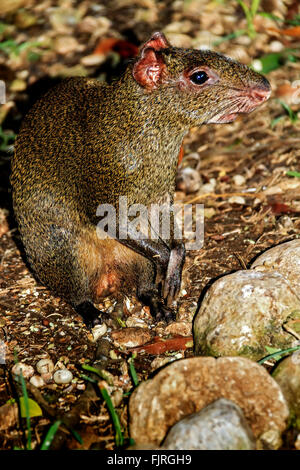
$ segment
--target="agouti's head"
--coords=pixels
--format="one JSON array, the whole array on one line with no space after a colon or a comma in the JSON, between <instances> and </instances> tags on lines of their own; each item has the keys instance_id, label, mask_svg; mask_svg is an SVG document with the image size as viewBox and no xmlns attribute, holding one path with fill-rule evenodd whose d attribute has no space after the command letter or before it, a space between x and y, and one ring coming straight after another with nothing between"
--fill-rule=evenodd
<instances>
[{"instance_id":1,"label":"agouti's head","mask_svg":"<svg viewBox=\"0 0 300 470\"><path fill-rule=\"evenodd\" d=\"M138 57L133 64L132 73L135 80L140 86L145 94L158 96L170 118L177 118L183 125L192 126L207 123L226 123L231 122L241 113L249 113L269 98L271 90L268 80L260 74L237 62L216 52L205 50L184 49L172 47L161 32L154 34L142 47Z\"/></svg>"}]
</instances>

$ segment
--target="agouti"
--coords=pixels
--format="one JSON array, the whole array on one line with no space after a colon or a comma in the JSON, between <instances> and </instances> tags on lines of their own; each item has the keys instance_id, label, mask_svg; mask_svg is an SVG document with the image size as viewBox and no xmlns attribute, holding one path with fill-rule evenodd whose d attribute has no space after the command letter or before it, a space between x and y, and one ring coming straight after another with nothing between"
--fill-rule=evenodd
<instances>
[{"instance_id":1,"label":"agouti","mask_svg":"<svg viewBox=\"0 0 300 470\"><path fill-rule=\"evenodd\" d=\"M95 228L100 219L96 214L98 204L110 204L117 207L120 196L127 196L128 206L137 203L149 206L153 203L161 204L168 198L173 199L178 156L183 138L191 127L209 123L230 123L241 113L249 113L270 97L270 84L264 77L239 63L212 51L191 50L172 47L162 33L156 33L142 46L138 57L129 63L123 76L109 85L87 78L72 78L64 80L36 103L25 118L17 140L11 175L14 209L27 257L38 278L58 295L67 299L89 324L95 324L101 312L93 305L103 297L117 292L126 293L135 291L139 299L149 305L155 318L170 320L172 316L171 304L179 292L185 255L184 244L171 235L168 241L161 239L100 239Z\"/></svg>"}]
</instances>

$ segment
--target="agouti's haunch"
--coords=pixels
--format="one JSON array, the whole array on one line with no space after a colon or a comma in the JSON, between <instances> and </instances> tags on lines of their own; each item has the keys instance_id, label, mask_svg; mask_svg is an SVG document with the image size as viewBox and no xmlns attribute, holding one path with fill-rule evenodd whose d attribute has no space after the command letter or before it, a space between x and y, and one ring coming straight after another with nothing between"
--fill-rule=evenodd
<instances>
[{"instance_id":1,"label":"agouti's haunch","mask_svg":"<svg viewBox=\"0 0 300 470\"><path fill-rule=\"evenodd\" d=\"M116 292L136 292L138 297L150 306L155 318L171 319L170 303L178 294L185 254L184 244L172 236L168 242L161 239L137 240L99 239L95 228L99 220L96 213L99 204L111 204L117 207L120 196L127 196L128 206L135 203L147 205L163 203L168 197L173 200L177 160L183 137L191 127L207 123L230 123L241 113L251 112L270 96L270 85L264 77L243 65L212 51L190 50L172 47L162 33L156 33L142 47L138 57L129 64L123 76L108 86L90 78L73 78L64 80L35 104L25 119L17 140L11 175L14 209L27 257L38 278L60 296L68 300L87 322L93 323L100 313L93 305L103 297Z\"/></svg>"}]
</instances>

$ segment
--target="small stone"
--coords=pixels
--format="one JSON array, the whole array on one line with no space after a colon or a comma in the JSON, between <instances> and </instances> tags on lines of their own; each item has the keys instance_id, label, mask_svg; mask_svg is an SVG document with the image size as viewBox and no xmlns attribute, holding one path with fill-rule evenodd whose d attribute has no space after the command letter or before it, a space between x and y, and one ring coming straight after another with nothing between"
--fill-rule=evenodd
<instances>
[{"instance_id":1,"label":"small stone","mask_svg":"<svg viewBox=\"0 0 300 470\"><path fill-rule=\"evenodd\" d=\"M295 442L295 448L298 450L300 450L300 434L298 434L298 435Z\"/></svg>"},{"instance_id":2,"label":"small stone","mask_svg":"<svg viewBox=\"0 0 300 470\"><path fill-rule=\"evenodd\" d=\"M61 369L59 370L58 370L54 373L53 378L56 384L66 384L71 382L73 378L73 376L72 372L67 369Z\"/></svg>"},{"instance_id":3,"label":"small stone","mask_svg":"<svg viewBox=\"0 0 300 470\"><path fill-rule=\"evenodd\" d=\"M256 446L253 434L246 420L240 407L229 400L222 398L212 403L204 408L199 412L188 416L175 424L170 430L161 448L171 450L254 450Z\"/></svg>"},{"instance_id":4,"label":"small stone","mask_svg":"<svg viewBox=\"0 0 300 470\"><path fill-rule=\"evenodd\" d=\"M280 448L282 444L281 433L277 430L268 430L260 436L259 440L257 444L258 449L269 450L276 450Z\"/></svg>"},{"instance_id":5,"label":"small stone","mask_svg":"<svg viewBox=\"0 0 300 470\"><path fill-rule=\"evenodd\" d=\"M114 407L118 407L121 403L123 399L123 391L122 389L118 389L114 391L111 396L112 402Z\"/></svg>"},{"instance_id":6,"label":"small stone","mask_svg":"<svg viewBox=\"0 0 300 470\"><path fill-rule=\"evenodd\" d=\"M74 38L70 36L61 36L56 39L54 43L54 49L55 49L57 53L64 55L75 52L75 51L79 50L79 45L78 41Z\"/></svg>"},{"instance_id":7,"label":"small stone","mask_svg":"<svg viewBox=\"0 0 300 470\"><path fill-rule=\"evenodd\" d=\"M245 205L246 203L245 198L241 196L233 196L229 198L228 201L230 204L234 204Z\"/></svg>"},{"instance_id":8,"label":"small stone","mask_svg":"<svg viewBox=\"0 0 300 470\"><path fill-rule=\"evenodd\" d=\"M211 178L209 181L209 183L207 183L201 186L199 192L201 194L213 193L215 191L216 185L216 180L215 178Z\"/></svg>"},{"instance_id":9,"label":"small stone","mask_svg":"<svg viewBox=\"0 0 300 470\"><path fill-rule=\"evenodd\" d=\"M234 175L233 177L233 181L236 186L243 186L241 185L245 184L246 178L242 175Z\"/></svg>"},{"instance_id":10,"label":"small stone","mask_svg":"<svg viewBox=\"0 0 300 470\"><path fill-rule=\"evenodd\" d=\"M34 369L32 366L19 362L20 363L16 363L12 368L12 374L16 376L20 375L22 371L22 373L23 377L28 379L29 378L34 375Z\"/></svg>"},{"instance_id":11,"label":"small stone","mask_svg":"<svg viewBox=\"0 0 300 470\"><path fill-rule=\"evenodd\" d=\"M54 369L54 364L51 359L47 358L46 358L38 361L38 362L36 365L37 372L40 374L45 374L52 373Z\"/></svg>"},{"instance_id":12,"label":"small stone","mask_svg":"<svg viewBox=\"0 0 300 470\"><path fill-rule=\"evenodd\" d=\"M41 376L35 375L30 378L30 383L36 387L39 388L43 387L45 384L45 382Z\"/></svg>"},{"instance_id":13,"label":"small stone","mask_svg":"<svg viewBox=\"0 0 300 470\"><path fill-rule=\"evenodd\" d=\"M132 327L130 328L123 328L119 330L113 331L111 334L114 344L118 347L130 348L133 347L141 346L148 342L153 338L150 331L144 328L136 327Z\"/></svg>"},{"instance_id":14,"label":"small stone","mask_svg":"<svg viewBox=\"0 0 300 470\"><path fill-rule=\"evenodd\" d=\"M179 169L176 178L176 188L181 191L182 191L187 194L189 194L198 191L200 187L201 183L201 179L200 175L198 171L194 169L189 167L184 167L186 168Z\"/></svg>"},{"instance_id":15,"label":"small stone","mask_svg":"<svg viewBox=\"0 0 300 470\"><path fill-rule=\"evenodd\" d=\"M192 324L189 322L180 321L182 322L173 322L167 325L165 329L165 334L177 335L184 336L190 336L192 333Z\"/></svg>"},{"instance_id":16,"label":"small stone","mask_svg":"<svg viewBox=\"0 0 300 470\"><path fill-rule=\"evenodd\" d=\"M211 218L216 214L216 210L212 207L208 208L204 208L204 216L206 219L210 219Z\"/></svg>"},{"instance_id":17,"label":"small stone","mask_svg":"<svg viewBox=\"0 0 300 470\"><path fill-rule=\"evenodd\" d=\"M85 66L96 66L102 64L106 59L106 55L102 54L91 54L81 58L80 62Z\"/></svg>"},{"instance_id":18,"label":"small stone","mask_svg":"<svg viewBox=\"0 0 300 470\"><path fill-rule=\"evenodd\" d=\"M94 342L95 342L100 338L106 334L107 330L107 325L104 323L100 324L102 325L96 325L93 329L92 327L92 331Z\"/></svg>"}]
</instances>

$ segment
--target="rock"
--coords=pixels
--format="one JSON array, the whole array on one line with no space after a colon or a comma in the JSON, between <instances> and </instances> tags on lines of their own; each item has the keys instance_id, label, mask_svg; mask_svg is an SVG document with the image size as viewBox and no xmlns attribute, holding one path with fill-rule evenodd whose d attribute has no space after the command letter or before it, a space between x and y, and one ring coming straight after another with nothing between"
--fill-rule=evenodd
<instances>
[{"instance_id":1,"label":"rock","mask_svg":"<svg viewBox=\"0 0 300 470\"><path fill-rule=\"evenodd\" d=\"M300 239L296 239L291 241L278 245L268 250L256 259L251 266L251 269L258 271L264 272L277 271L289 282L295 293L300 298L299 288L300 284Z\"/></svg>"},{"instance_id":2,"label":"rock","mask_svg":"<svg viewBox=\"0 0 300 470\"><path fill-rule=\"evenodd\" d=\"M266 355L266 346L280 348L290 347L294 340L292 334L285 332L282 327L285 322L294 311L300 311L300 300L296 295L287 281L277 272L257 272L253 270L238 271L217 280L206 293L194 322L194 340L196 353L202 355L225 356L243 355L254 360L260 359Z\"/></svg>"},{"instance_id":3,"label":"rock","mask_svg":"<svg viewBox=\"0 0 300 470\"><path fill-rule=\"evenodd\" d=\"M290 411L291 416L297 428L300 430L300 351L297 351L290 356L284 359L278 364L276 368L272 374L273 377L280 386L284 396L288 404Z\"/></svg>"},{"instance_id":4,"label":"rock","mask_svg":"<svg viewBox=\"0 0 300 470\"><path fill-rule=\"evenodd\" d=\"M117 347L129 348L134 347L141 346L150 341L152 338L151 332L147 329L138 327L132 327L128 328L123 328L119 330L114 331L111 333L111 337L114 343Z\"/></svg>"},{"instance_id":5,"label":"rock","mask_svg":"<svg viewBox=\"0 0 300 470\"><path fill-rule=\"evenodd\" d=\"M198 191L200 187L201 183L201 179L200 175L198 171L194 169L189 167L184 167L186 168L179 169L176 178L176 188L181 191L182 191L187 194L189 194Z\"/></svg>"},{"instance_id":6,"label":"rock","mask_svg":"<svg viewBox=\"0 0 300 470\"><path fill-rule=\"evenodd\" d=\"M152 379L141 383L134 391L130 398L129 407L130 434L137 444L150 444L160 445L169 429L177 422L185 417L201 410L211 403L221 398L227 398L240 407L256 439L269 430L278 430L280 434L285 429L288 416L288 407L279 386L263 367L248 359L240 357L228 357L216 359L211 357L194 357L173 362L162 369Z\"/></svg>"},{"instance_id":7,"label":"rock","mask_svg":"<svg viewBox=\"0 0 300 470\"><path fill-rule=\"evenodd\" d=\"M176 335L185 336L190 336L192 333L192 324L189 322L181 321L177 321L179 322L173 322L167 325L164 331L165 334L170 334L174 336Z\"/></svg>"},{"instance_id":8,"label":"rock","mask_svg":"<svg viewBox=\"0 0 300 470\"><path fill-rule=\"evenodd\" d=\"M106 59L106 55L102 54L91 54L81 58L80 61L83 65L88 67L91 66L96 66L102 64Z\"/></svg>"},{"instance_id":9,"label":"rock","mask_svg":"<svg viewBox=\"0 0 300 470\"><path fill-rule=\"evenodd\" d=\"M245 176L241 175L234 175L232 179L233 179L234 184L237 186L243 186L241 185L245 184L246 180Z\"/></svg>"},{"instance_id":10,"label":"rock","mask_svg":"<svg viewBox=\"0 0 300 470\"><path fill-rule=\"evenodd\" d=\"M36 387L39 388L43 387L45 384L45 382L42 377L38 375L35 375L30 378L30 383Z\"/></svg>"},{"instance_id":11,"label":"rock","mask_svg":"<svg viewBox=\"0 0 300 470\"><path fill-rule=\"evenodd\" d=\"M95 342L100 338L106 334L107 330L107 325L104 323L100 324L102 325L97 325L93 328L92 329L93 338L94 342Z\"/></svg>"},{"instance_id":12,"label":"rock","mask_svg":"<svg viewBox=\"0 0 300 470\"><path fill-rule=\"evenodd\" d=\"M170 430L164 442L162 448L170 450L255 450L255 440L252 432L244 416L240 407L227 399L221 398L207 406L199 412L188 416L175 424Z\"/></svg>"},{"instance_id":13,"label":"rock","mask_svg":"<svg viewBox=\"0 0 300 470\"><path fill-rule=\"evenodd\" d=\"M74 38L70 36L60 36L62 37L57 37L54 43L54 48L56 52L62 55L65 55L76 52L76 51L80 50L80 46L77 40Z\"/></svg>"},{"instance_id":14,"label":"rock","mask_svg":"<svg viewBox=\"0 0 300 470\"><path fill-rule=\"evenodd\" d=\"M66 384L72 381L73 377L73 376L72 372L65 368L66 369L61 369L56 371L53 376L55 383L60 384Z\"/></svg>"},{"instance_id":15,"label":"rock","mask_svg":"<svg viewBox=\"0 0 300 470\"><path fill-rule=\"evenodd\" d=\"M47 358L46 358L38 361L38 362L36 365L37 372L40 374L48 374L53 372L54 368L54 364L51 359Z\"/></svg>"},{"instance_id":16,"label":"rock","mask_svg":"<svg viewBox=\"0 0 300 470\"><path fill-rule=\"evenodd\" d=\"M245 205L246 203L245 198L240 196L233 196L229 198L228 201L231 204L236 204Z\"/></svg>"},{"instance_id":17,"label":"rock","mask_svg":"<svg viewBox=\"0 0 300 470\"><path fill-rule=\"evenodd\" d=\"M17 376L21 374L21 371L23 376L23 377L27 379L34 375L34 369L32 366L25 364L21 362L18 362L13 366L11 371L14 376Z\"/></svg>"},{"instance_id":18,"label":"rock","mask_svg":"<svg viewBox=\"0 0 300 470\"><path fill-rule=\"evenodd\" d=\"M10 427L15 427L18 421L18 407L17 403L6 403L0 407L0 431L7 431Z\"/></svg>"}]
</instances>

